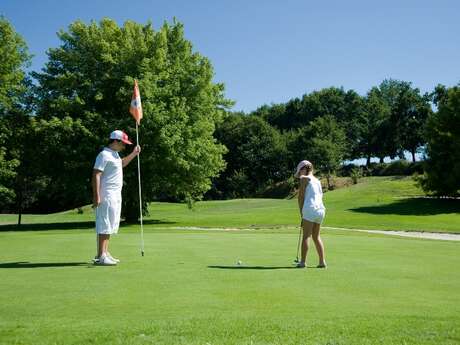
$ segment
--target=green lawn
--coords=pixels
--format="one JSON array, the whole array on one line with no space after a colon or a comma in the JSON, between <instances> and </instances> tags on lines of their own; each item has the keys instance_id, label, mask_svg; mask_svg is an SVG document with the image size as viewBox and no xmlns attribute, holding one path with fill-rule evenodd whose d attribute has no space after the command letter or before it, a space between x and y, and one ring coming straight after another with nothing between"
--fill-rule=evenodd
<instances>
[{"instance_id":1,"label":"green lawn","mask_svg":"<svg viewBox=\"0 0 460 345\"><path fill-rule=\"evenodd\" d=\"M313 268L317 263L315 251L309 252L308 269L293 269L291 264L296 254L298 217L295 200L249 200L198 202L193 212L178 204L153 203L145 225L145 256L141 257L139 251L139 226L122 226L120 234L111 240L111 251L123 261L116 267L98 267L88 264L95 251L92 214L88 207L79 215L75 210L53 215L28 215L24 217L26 231L1 231L13 229L14 216L0 215L0 277L0 344L240 344L316 344L320 345L369 344L460 344L460 242L425 240L324 229L323 234L329 267L325 270ZM419 194L410 179L372 178L352 187L326 193L327 226L460 232L457 202L401 198ZM191 226L228 228L237 227L258 229L229 231L179 229ZM428 201L429 210L423 210Z\"/></svg>"},{"instance_id":2,"label":"green lawn","mask_svg":"<svg viewBox=\"0 0 460 345\"><path fill-rule=\"evenodd\" d=\"M460 268L459 243L453 242L409 239L336 231L324 233L329 266L327 270L309 268L304 270L292 269L291 262L295 256L297 236L293 231L191 231L171 232L167 230L147 231L145 236L146 256L139 255L139 236L135 227L129 227L112 241L112 251L124 261L117 267L95 267L87 263L94 252L94 235L88 230L0 233L0 306L0 344L330 344L460 344ZM311 251L309 266L316 265L316 256ZM241 259L244 265L237 267L236 261Z\"/></svg>"}]
</instances>

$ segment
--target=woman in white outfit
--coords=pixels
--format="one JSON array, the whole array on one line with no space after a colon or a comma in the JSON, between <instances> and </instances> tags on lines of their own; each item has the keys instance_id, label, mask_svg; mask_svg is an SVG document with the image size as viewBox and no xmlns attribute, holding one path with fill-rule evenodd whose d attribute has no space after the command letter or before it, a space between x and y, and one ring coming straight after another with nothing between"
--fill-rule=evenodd
<instances>
[{"instance_id":1,"label":"woman in white outfit","mask_svg":"<svg viewBox=\"0 0 460 345\"><path fill-rule=\"evenodd\" d=\"M323 196L321 184L319 180L313 175L313 166L308 160L303 160L298 164L295 175L300 181L299 187L298 202L300 213L302 218L303 240L302 238L301 260L296 267L302 268L306 266L306 258L309 247L309 238L312 237L319 257L319 261L318 268L327 268L325 259L324 246L320 236L320 227L325 215L325 208L322 200Z\"/></svg>"}]
</instances>

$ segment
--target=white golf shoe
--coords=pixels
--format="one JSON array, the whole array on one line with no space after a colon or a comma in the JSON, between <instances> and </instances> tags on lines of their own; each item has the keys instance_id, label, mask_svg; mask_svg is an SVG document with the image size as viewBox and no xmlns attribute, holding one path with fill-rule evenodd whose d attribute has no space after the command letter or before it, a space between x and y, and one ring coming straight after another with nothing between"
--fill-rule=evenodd
<instances>
[{"instance_id":1,"label":"white golf shoe","mask_svg":"<svg viewBox=\"0 0 460 345\"><path fill-rule=\"evenodd\" d=\"M94 264L99 265L103 265L112 266L117 265L117 262L113 261L108 255L103 255L96 261L94 261Z\"/></svg>"},{"instance_id":2,"label":"white golf shoe","mask_svg":"<svg viewBox=\"0 0 460 345\"><path fill-rule=\"evenodd\" d=\"M113 261L117 263L121 262L120 261L118 258L114 258L108 251L106 255L108 256L106 257L108 257Z\"/></svg>"}]
</instances>

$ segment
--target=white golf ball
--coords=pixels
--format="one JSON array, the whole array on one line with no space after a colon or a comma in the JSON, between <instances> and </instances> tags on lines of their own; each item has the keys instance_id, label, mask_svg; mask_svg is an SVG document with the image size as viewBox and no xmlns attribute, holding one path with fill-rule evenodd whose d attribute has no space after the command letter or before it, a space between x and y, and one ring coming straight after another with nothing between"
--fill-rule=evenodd
<instances>
[{"instance_id":1,"label":"white golf ball","mask_svg":"<svg viewBox=\"0 0 460 345\"><path fill-rule=\"evenodd\" d=\"M242 263L241 259L240 261L239 259L237 262L237 265L241 265Z\"/></svg>"}]
</instances>

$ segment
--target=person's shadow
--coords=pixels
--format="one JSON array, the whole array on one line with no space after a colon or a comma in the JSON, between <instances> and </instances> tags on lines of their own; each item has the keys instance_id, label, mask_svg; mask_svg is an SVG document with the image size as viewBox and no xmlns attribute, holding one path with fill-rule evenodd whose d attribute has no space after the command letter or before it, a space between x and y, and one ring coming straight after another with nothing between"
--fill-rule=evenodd
<instances>
[{"instance_id":1,"label":"person's shadow","mask_svg":"<svg viewBox=\"0 0 460 345\"><path fill-rule=\"evenodd\" d=\"M234 266L234 265L229 266L219 265L211 265L206 267L216 269L232 269L245 270L243 269L250 270L267 270L286 269L295 269L298 267L292 266L252 266L238 265Z\"/></svg>"},{"instance_id":2,"label":"person's shadow","mask_svg":"<svg viewBox=\"0 0 460 345\"><path fill-rule=\"evenodd\" d=\"M33 263L25 261L19 261L21 262L16 262L0 263L0 269L4 269L13 268L13 269L20 268L40 268L67 267L83 266L87 266L91 265L87 262L59 262L37 263Z\"/></svg>"}]
</instances>

